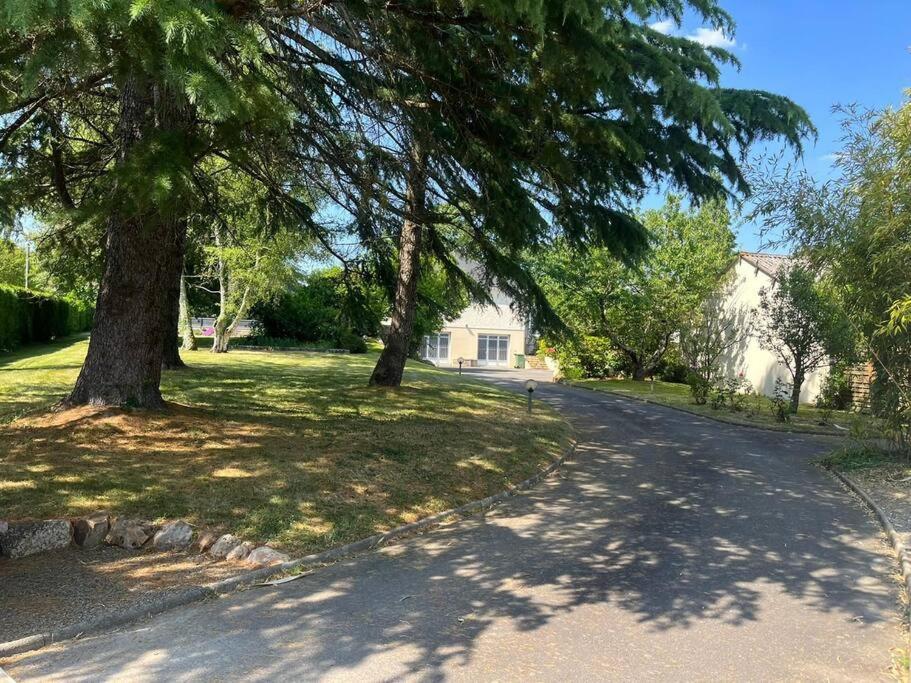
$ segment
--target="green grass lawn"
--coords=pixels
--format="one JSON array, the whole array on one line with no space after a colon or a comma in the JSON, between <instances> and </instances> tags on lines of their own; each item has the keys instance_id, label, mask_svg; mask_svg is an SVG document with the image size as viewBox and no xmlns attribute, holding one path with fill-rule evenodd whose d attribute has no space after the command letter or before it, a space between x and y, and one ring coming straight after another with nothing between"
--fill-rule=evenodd
<instances>
[{"instance_id":1,"label":"green grass lawn","mask_svg":"<svg viewBox=\"0 0 911 683\"><path fill-rule=\"evenodd\" d=\"M340 544L506 489L548 464L569 445L570 426L555 413L542 406L533 416L526 415L524 398L420 364L409 365L402 388L394 390L366 387L377 353L358 355L244 352L214 355L204 351L183 354L190 369L165 373L162 389L171 406L166 413L86 408L57 412L45 410L72 387L88 344L81 340L24 350L2 357L0 368L0 509L4 518L71 516L97 509L160 520L179 518L300 553Z\"/></svg>"},{"instance_id":2,"label":"green grass lawn","mask_svg":"<svg viewBox=\"0 0 911 683\"><path fill-rule=\"evenodd\" d=\"M639 381L616 379L586 380L566 380L567 384L601 391L612 392L641 398L713 418L778 430L797 430L829 434L849 435L867 431L873 427L872 418L857 413L842 411L833 411L828 420L829 424L822 424L824 412L812 405L801 405L797 415L792 415L788 423L777 422L765 397L752 396L747 399L743 411L736 412L725 409L715 409L708 405L698 405L694 403L687 385L660 381Z\"/></svg>"}]
</instances>

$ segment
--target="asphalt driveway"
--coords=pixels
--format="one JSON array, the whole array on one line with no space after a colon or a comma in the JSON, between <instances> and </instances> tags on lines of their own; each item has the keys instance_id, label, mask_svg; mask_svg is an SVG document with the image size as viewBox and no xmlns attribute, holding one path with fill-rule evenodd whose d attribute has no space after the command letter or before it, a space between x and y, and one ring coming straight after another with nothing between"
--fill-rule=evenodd
<instances>
[{"instance_id":1,"label":"asphalt driveway","mask_svg":"<svg viewBox=\"0 0 911 683\"><path fill-rule=\"evenodd\" d=\"M576 424L579 440L576 457L560 474L496 510L324 569L282 587L257 589L180 609L113 633L62 644L4 664L16 680L475 680L881 680L890 663L890 648L901 645L895 566L871 517L810 460L830 446L816 438L723 425L670 409L544 383L536 394L562 410ZM478 373L480 377L519 389L522 373Z\"/></svg>"}]
</instances>

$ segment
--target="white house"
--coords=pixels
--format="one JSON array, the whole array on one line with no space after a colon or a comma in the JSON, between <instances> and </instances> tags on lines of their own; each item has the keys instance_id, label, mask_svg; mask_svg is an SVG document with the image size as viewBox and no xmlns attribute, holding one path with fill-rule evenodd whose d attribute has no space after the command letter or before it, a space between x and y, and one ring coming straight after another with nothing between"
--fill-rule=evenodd
<instances>
[{"instance_id":1,"label":"white house","mask_svg":"<svg viewBox=\"0 0 911 683\"><path fill-rule=\"evenodd\" d=\"M754 390L767 395L772 395L777 377L789 383L793 380L787 369L772 352L762 349L753 331L753 315L759 315L760 289L775 287L779 270L789 266L794 261L791 256L762 253L741 252L732 269L732 280L725 294L723 306L728 315L732 315L745 330L739 343L728 349L721 359L721 371L728 377L736 377L741 373L752 385ZM801 402L814 402L820 391L824 379L828 372L828 368L822 368L807 375L801 393Z\"/></svg>"},{"instance_id":2,"label":"white house","mask_svg":"<svg viewBox=\"0 0 911 683\"><path fill-rule=\"evenodd\" d=\"M420 349L420 357L439 366L455 366L459 357L464 359L466 367L481 366L513 367L514 354L525 353L530 337L528 325L525 320L513 311L510 297L495 287L490 293L495 305L470 304L456 319L447 322L438 333L424 336Z\"/></svg>"}]
</instances>

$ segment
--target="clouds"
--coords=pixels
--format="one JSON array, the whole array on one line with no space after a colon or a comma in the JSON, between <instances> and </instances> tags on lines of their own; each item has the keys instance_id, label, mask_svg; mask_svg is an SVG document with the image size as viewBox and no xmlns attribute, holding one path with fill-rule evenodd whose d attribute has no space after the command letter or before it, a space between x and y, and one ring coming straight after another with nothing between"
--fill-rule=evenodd
<instances>
[{"instance_id":1,"label":"clouds","mask_svg":"<svg viewBox=\"0 0 911 683\"><path fill-rule=\"evenodd\" d=\"M682 36L706 47L717 47L727 49L732 49L738 46L736 39L732 36L727 36L722 29L718 28L698 27L691 33ZM680 28L673 19L664 19L649 24L649 28L662 34L667 35L682 35Z\"/></svg>"},{"instance_id":2,"label":"clouds","mask_svg":"<svg viewBox=\"0 0 911 683\"><path fill-rule=\"evenodd\" d=\"M649 28L665 35L671 35L677 27L675 22L670 19L666 19L649 24Z\"/></svg>"},{"instance_id":3,"label":"clouds","mask_svg":"<svg viewBox=\"0 0 911 683\"><path fill-rule=\"evenodd\" d=\"M737 44L736 39L732 37L727 37L721 29L711 29L704 27L699 27L691 34L685 37L696 42L706 47L718 47L728 49L734 48Z\"/></svg>"}]
</instances>

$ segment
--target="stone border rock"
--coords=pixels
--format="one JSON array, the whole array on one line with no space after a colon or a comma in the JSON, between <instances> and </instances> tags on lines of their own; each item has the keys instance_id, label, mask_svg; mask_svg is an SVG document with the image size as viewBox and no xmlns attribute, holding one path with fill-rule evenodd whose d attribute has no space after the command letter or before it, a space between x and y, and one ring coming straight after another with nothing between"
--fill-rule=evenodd
<instances>
[{"instance_id":1,"label":"stone border rock","mask_svg":"<svg viewBox=\"0 0 911 683\"><path fill-rule=\"evenodd\" d=\"M827 469L851 491L861 499L873 513L881 525L897 557L900 567L908 602L905 617L911 623L911 550L905 547L903 542L885 513L859 484L849 476L834 469Z\"/></svg>"},{"instance_id":2,"label":"stone border rock","mask_svg":"<svg viewBox=\"0 0 911 683\"><path fill-rule=\"evenodd\" d=\"M772 432L813 435L814 436L842 438L849 436L850 432L824 432L792 427L774 427L740 422L720 416L709 415L682 407L670 405L659 401L635 395L612 391L605 391L562 381L560 383L567 387L586 390L594 393L632 400L647 404L654 405L734 426Z\"/></svg>"},{"instance_id":3,"label":"stone border rock","mask_svg":"<svg viewBox=\"0 0 911 683\"><path fill-rule=\"evenodd\" d=\"M0 658L36 650L51 644L119 626L175 608L212 597L216 597L304 566L335 562L345 557L376 548L388 542L435 526L452 516L466 516L493 506L531 488L560 468L575 451L576 441L572 438L569 445L560 456L539 472L509 489L480 500L438 513L408 524L345 545L278 564L246 572L218 581L181 590L160 596L156 602L139 606L128 607L96 618L61 628L57 630L33 635L0 644Z\"/></svg>"}]
</instances>

